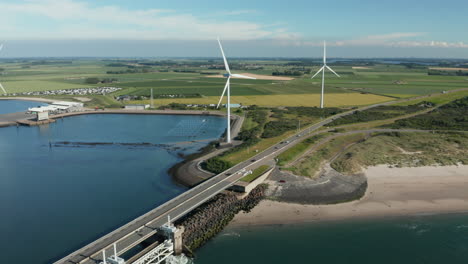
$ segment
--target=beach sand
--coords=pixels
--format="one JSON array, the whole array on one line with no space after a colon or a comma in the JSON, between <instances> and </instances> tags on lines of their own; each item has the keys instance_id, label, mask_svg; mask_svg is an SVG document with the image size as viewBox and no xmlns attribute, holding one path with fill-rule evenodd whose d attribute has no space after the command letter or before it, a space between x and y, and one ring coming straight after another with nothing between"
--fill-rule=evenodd
<instances>
[{"instance_id":1,"label":"beach sand","mask_svg":"<svg viewBox=\"0 0 468 264\"><path fill-rule=\"evenodd\" d=\"M282 203L269 200L264 200L248 214L244 213L238 214L229 226L275 225L280 224L295 224L329 220L337 220L367 218L376 218L428 214L459 213L468 212L468 165L437 167L397 168L389 168L385 165L367 168L364 172L368 179L368 189L365 196L361 200L335 205L306 205Z\"/></svg>"}]
</instances>

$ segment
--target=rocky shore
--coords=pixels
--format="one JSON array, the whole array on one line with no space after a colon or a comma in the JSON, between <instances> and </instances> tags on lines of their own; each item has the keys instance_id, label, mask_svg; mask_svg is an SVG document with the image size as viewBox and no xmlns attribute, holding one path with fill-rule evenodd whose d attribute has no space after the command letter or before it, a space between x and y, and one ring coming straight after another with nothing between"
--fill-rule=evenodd
<instances>
[{"instance_id":1,"label":"rocky shore","mask_svg":"<svg viewBox=\"0 0 468 264\"><path fill-rule=\"evenodd\" d=\"M230 192L219 194L210 200L203 204L186 216L176 222L177 226L184 226L185 230L183 234L183 243L191 252L201 246L224 229L236 215L241 212L250 212L265 196L265 192L268 187L264 184L258 186L249 193L245 198L239 199L238 195Z\"/></svg>"},{"instance_id":2,"label":"rocky shore","mask_svg":"<svg viewBox=\"0 0 468 264\"><path fill-rule=\"evenodd\" d=\"M273 200L288 203L305 204L333 204L355 200L359 199L365 195L367 188L367 179L364 174L350 175L343 175L332 168L327 163L318 177L313 179L301 176L297 176L285 171L275 169L270 176L269 181L270 188L266 194Z\"/></svg>"}]
</instances>

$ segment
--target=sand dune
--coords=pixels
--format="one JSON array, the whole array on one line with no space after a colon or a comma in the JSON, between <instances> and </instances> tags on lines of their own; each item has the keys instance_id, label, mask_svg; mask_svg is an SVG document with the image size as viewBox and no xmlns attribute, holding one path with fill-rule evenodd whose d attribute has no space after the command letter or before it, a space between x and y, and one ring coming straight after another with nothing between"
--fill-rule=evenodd
<instances>
[{"instance_id":1,"label":"sand dune","mask_svg":"<svg viewBox=\"0 0 468 264\"><path fill-rule=\"evenodd\" d=\"M337 205L308 205L290 204L267 200L263 201L248 214L238 214L231 223L232 226L266 225L277 224L290 224L329 220L334 220L364 218L414 215L468 212L468 165L439 167L397 168L389 168L383 165L369 168L365 171L369 185L366 195L361 200Z\"/></svg>"}]
</instances>

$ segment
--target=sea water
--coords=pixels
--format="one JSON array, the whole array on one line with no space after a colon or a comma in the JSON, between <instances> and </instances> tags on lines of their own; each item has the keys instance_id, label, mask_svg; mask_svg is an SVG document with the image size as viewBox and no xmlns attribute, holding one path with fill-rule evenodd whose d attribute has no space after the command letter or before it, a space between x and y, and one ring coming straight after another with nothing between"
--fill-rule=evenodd
<instances>
[{"instance_id":1,"label":"sea water","mask_svg":"<svg viewBox=\"0 0 468 264\"><path fill-rule=\"evenodd\" d=\"M211 116L157 115L100 114L69 117L48 125L32 127L10 127L0 128L0 235L1 263L30 264L49 263L79 248L152 209L183 192L187 189L175 183L167 172L169 168L182 160L181 155L192 153L207 144L210 139L217 138L223 133L226 127L224 118ZM80 143L100 143L90 145ZM67 145L63 142L75 142Z\"/></svg>"},{"instance_id":2,"label":"sea water","mask_svg":"<svg viewBox=\"0 0 468 264\"><path fill-rule=\"evenodd\" d=\"M30 101L18 100L0 100L0 114L14 113L17 112L26 112L29 108L47 105L47 104L39 102Z\"/></svg>"},{"instance_id":3,"label":"sea water","mask_svg":"<svg viewBox=\"0 0 468 264\"><path fill-rule=\"evenodd\" d=\"M334 221L311 224L239 228L228 228L196 252L195 264L213 264L218 263L229 264L240 263L245 264L264 263L273 264L298 263L357 264L403 264L407 263L414 264L420 263L431 264L468 264L468 215L440 215L438 216L417 216L398 218L371 220L347 221Z\"/></svg>"}]
</instances>

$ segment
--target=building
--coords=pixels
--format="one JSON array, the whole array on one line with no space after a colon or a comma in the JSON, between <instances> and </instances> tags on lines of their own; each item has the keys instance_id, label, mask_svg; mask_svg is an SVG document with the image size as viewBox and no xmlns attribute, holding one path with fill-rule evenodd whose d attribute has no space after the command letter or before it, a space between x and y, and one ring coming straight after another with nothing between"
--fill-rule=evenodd
<instances>
[{"instance_id":1,"label":"building","mask_svg":"<svg viewBox=\"0 0 468 264\"><path fill-rule=\"evenodd\" d=\"M125 105L125 109L128 110L144 110L149 108L151 106L148 104L133 104L129 105Z\"/></svg>"},{"instance_id":2,"label":"building","mask_svg":"<svg viewBox=\"0 0 468 264\"><path fill-rule=\"evenodd\" d=\"M49 118L48 111L43 111L45 112L37 112L37 121L39 121L48 120Z\"/></svg>"},{"instance_id":3,"label":"building","mask_svg":"<svg viewBox=\"0 0 468 264\"><path fill-rule=\"evenodd\" d=\"M49 114L58 114L65 113L82 111L84 106L83 103L73 102L57 101L59 102L53 102L53 103L46 106L36 107L30 108L29 107L28 112L33 113L41 113L46 112Z\"/></svg>"}]
</instances>

